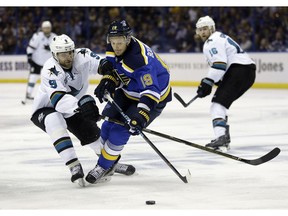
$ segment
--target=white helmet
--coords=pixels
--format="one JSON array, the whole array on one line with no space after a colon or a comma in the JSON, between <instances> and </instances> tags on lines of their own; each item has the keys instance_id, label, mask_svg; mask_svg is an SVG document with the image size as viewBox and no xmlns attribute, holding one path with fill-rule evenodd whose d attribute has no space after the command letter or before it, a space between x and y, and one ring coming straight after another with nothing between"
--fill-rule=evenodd
<instances>
[{"instance_id":1,"label":"white helmet","mask_svg":"<svg viewBox=\"0 0 288 216\"><path fill-rule=\"evenodd\" d=\"M41 26L42 30L44 28L52 28L52 25L50 21L43 21Z\"/></svg>"},{"instance_id":2,"label":"white helmet","mask_svg":"<svg viewBox=\"0 0 288 216\"><path fill-rule=\"evenodd\" d=\"M196 25L196 32L197 34L197 29L207 26L208 26L211 31L214 32L215 32L215 23L213 19L209 16L203 16L205 17L200 17L197 22Z\"/></svg>"},{"instance_id":3,"label":"white helmet","mask_svg":"<svg viewBox=\"0 0 288 216\"><path fill-rule=\"evenodd\" d=\"M63 34L59 36L55 36L52 40L50 44L50 49L52 53L52 54L56 61L58 61L57 54L58 53L65 52L74 51L75 47L75 45L72 39L66 35L64 34Z\"/></svg>"}]
</instances>

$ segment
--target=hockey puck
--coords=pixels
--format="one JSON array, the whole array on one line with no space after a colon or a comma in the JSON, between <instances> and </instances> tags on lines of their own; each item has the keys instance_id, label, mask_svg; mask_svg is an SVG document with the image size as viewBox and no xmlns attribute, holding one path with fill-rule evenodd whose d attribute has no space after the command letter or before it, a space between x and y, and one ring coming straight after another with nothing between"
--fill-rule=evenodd
<instances>
[{"instance_id":1,"label":"hockey puck","mask_svg":"<svg viewBox=\"0 0 288 216\"><path fill-rule=\"evenodd\" d=\"M146 205L155 205L157 203L153 200L148 200L147 202L146 200Z\"/></svg>"}]
</instances>

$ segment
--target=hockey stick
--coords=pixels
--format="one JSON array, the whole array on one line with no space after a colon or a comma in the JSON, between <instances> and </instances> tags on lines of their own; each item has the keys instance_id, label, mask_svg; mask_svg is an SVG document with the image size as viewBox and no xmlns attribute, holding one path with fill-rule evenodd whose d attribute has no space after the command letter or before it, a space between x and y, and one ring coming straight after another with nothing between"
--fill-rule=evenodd
<instances>
[{"instance_id":1,"label":"hockey stick","mask_svg":"<svg viewBox=\"0 0 288 216\"><path fill-rule=\"evenodd\" d=\"M173 94L176 99L186 108L188 106L194 101L198 98L198 95L194 96L188 103L183 102L185 101L180 97L180 95L175 92L173 93L175 94Z\"/></svg>"},{"instance_id":2,"label":"hockey stick","mask_svg":"<svg viewBox=\"0 0 288 216\"><path fill-rule=\"evenodd\" d=\"M158 136L171 140L196 148L212 153L216 154L235 160L248 164L253 165L259 165L269 161L276 157L280 152L281 150L277 147L272 150L263 156L259 158L255 159L246 159L229 154L223 152L217 151L207 147L197 144L188 141L175 137L165 134L146 128L144 128L143 131ZM123 124L121 125L125 124L117 120L102 116L101 118L105 120L113 122L119 124Z\"/></svg>"},{"instance_id":3,"label":"hockey stick","mask_svg":"<svg viewBox=\"0 0 288 216\"><path fill-rule=\"evenodd\" d=\"M191 177L191 174L189 170L186 176L182 176L178 171L168 160L157 148L149 139L140 129L139 131L139 133L143 138L153 149L164 161L174 172L184 183L188 183ZM105 98L109 101L111 105L113 105L125 120L128 124L131 120L122 110L119 106L112 98L109 94L109 93L106 92L105 94ZM123 122L122 124L124 125Z\"/></svg>"}]
</instances>

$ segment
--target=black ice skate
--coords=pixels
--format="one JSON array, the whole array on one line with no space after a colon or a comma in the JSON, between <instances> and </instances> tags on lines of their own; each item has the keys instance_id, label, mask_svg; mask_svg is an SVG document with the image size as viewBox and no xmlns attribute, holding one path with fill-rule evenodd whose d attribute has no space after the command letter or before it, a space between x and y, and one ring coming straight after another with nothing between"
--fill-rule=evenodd
<instances>
[{"instance_id":1,"label":"black ice skate","mask_svg":"<svg viewBox=\"0 0 288 216\"><path fill-rule=\"evenodd\" d=\"M29 101L31 101L31 103L34 99L35 98L29 95L27 93L25 99L20 102L24 105Z\"/></svg>"},{"instance_id":2,"label":"black ice skate","mask_svg":"<svg viewBox=\"0 0 288 216\"><path fill-rule=\"evenodd\" d=\"M229 126L228 124L226 127L226 130L225 135L219 137L213 140L210 140L212 141L204 146L209 147L215 149L213 150L218 150L223 152L227 152L230 148L230 145L229 145L231 141L230 137Z\"/></svg>"},{"instance_id":3,"label":"black ice skate","mask_svg":"<svg viewBox=\"0 0 288 216\"><path fill-rule=\"evenodd\" d=\"M84 178L84 174L81 164L78 164L70 168L70 171L72 175L71 178L72 183L76 182L77 180L79 185L79 186L84 187L85 185L84 179L82 178Z\"/></svg>"},{"instance_id":4,"label":"black ice skate","mask_svg":"<svg viewBox=\"0 0 288 216\"><path fill-rule=\"evenodd\" d=\"M133 165L118 163L115 166L115 173L117 173L129 176L134 174L136 170L134 166Z\"/></svg>"},{"instance_id":5,"label":"black ice skate","mask_svg":"<svg viewBox=\"0 0 288 216\"><path fill-rule=\"evenodd\" d=\"M227 138L226 135L225 135L218 137L219 138L213 140L205 146L208 147L213 148L215 150L219 150L224 151L226 147L227 150L231 149L230 148L229 143Z\"/></svg>"},{"instance_id":6,"label":"black ice skate","mask_svg":"<svg viewBox=\"0 0 288 216\"><path fill-rule=\"evenodd\" d=\"M112 168L106 169L106 170L97 164L95 168L90 171L87 175L85 179L86 179L86 181L92 184L98 184L96 183L106 182L111 180L111 177L114 173L115 166L111 167Z\"/></svg>"}]
</instances>

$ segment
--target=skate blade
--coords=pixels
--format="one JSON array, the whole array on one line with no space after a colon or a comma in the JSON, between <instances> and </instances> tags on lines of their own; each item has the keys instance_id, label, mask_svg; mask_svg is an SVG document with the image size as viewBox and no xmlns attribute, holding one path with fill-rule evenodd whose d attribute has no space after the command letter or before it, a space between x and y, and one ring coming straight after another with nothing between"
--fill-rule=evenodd
<instances>
[{"instance_id":1,"label":"skate blade","mask_svg":"<svg viewBox=\"0 0 288 216\"><path fill-rule=\"evenodd\" d=\"M21 101L21 103L22 105L31 104L33 103L33 99L25 99Z\"/></svg>"},{"instance_id":2,"label":"skate blade","mask_svg":"<svg viewBox=\"0 0 288 216\"><path fill-rule=\"evenodd\" d=\"M230 147L229 146L225 147L227 146L223 146L219 147L213 149L220 152L227 153L230 149Z\"/></svg>"},{"instance_id":3,"label":"skate blade","mask_svg":"<svg viewBox=\"0 0 288 216\"><path fill-rule=\"evenodd\" d=\"M112 176L105 176L100 179L98 180L100 181L97 181L93 184L100 183L105 183L111 181Z\"/></svg>"},{"instance_id":4,"label":"skate blade","mask_svg":"<svg viewBox=\"0 0 288 216\"><path fill-rule=\"evenodd\" d=\"M112 180L110 179L113 177L109 176L105 176L101 178L100 179L95 181L96 182L91 183L93 182L88 182L89 184L94 185L100 183L106 183Z\"/></svg>"},{"instance_id":5,"label":"skate blade","mask_svg":"<svg viewBox=\"0 0 288 216\"><path fill-rule=\"evenodd\" d=\"M79 178L77 181L78 185L81 187L85 187L85 182L83 178Z\"/></svg>"}]
</instances>

